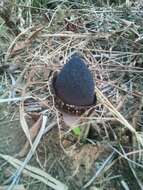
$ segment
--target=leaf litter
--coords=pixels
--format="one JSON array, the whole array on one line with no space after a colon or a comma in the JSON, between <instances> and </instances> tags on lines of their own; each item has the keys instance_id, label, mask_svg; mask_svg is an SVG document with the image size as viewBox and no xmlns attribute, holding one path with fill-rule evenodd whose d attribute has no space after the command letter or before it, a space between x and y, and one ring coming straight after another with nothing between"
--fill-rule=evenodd
<instances>
[{"instance_id":1,"label":"leaf litter","mask_svg":"<svg viewBox=\"0 0 143 190\"><path fill-rule=\"evenodd\" d=\"M1 123L9 121L14 129L16 127L13 121L18 120L18 128L25 139L25 143L18 141L17 146L21 145L18 152L14 147L12 148L16 150L13 154L9 151L1 153L1 157L12 165L16 169L9 185L9 189L16 184L19 179L21 183L25 182L25 188L40 189L46 189L47 185L53 188L58 189L58 184L62 184L61 189L99 189L113 189L116 185L116 189L137 187L141 187L142 181L141 169L142 163L142 147L143 143L142 132L143 113L142 109L143 99L142 75L143 71L142 62L143 55L142 42L142 7L135 3L130 7L102 7L98 8L94 7L76 9L70 8L64 4L58 7L54 10L41 10L40 14L41 16L33 14L31 9L31 16L34 21L35 27L28 26L20 33L11 42L5 53L4 63L0 68L2 71L0 74L1 84L4 88L4 94L0 97L1 111L0 117ZM59 71L68 58L77 51L86 61L94 76L96 83L95 90L97 94L98 102L88 118L83 116L83 121L79 127L90 125L88 134L82 139L77 138L72 132L61 120L61 118L54 105L48 87L49 77L52 71ZM16 63L17 59L20 66L20 72L17 73L17 67L10 73L15 79L15 85L11 84L7 68ZM52 186L47 183L45 177L49 174L53 176L52 180L57 186ZM10 93L12 85L15 93L13 97L9 97L5 92ZM47 119L42 129L42 117ZM16 146L16 143L8 143L9 150L11 146ZM20 10L27 11L27 7L23 6ZM2 140L3 143L8 142L6 135L4 140ZM49 19L43 20L46 13ZM125 175L124 169L128 170L128 175ZM6 169L6 166L1 166L2 171ZM9 130L9 126L5 126L5 130ZM42 22L37 24L36 19ZM1 112L6 112L5 117ZM26 172L26 177L21 174ZM22 162L18 158L24 159ZM31 178L36 181L32 182ZM32 173L37 170L37 173Z\"/></svg>"}]
</instances>

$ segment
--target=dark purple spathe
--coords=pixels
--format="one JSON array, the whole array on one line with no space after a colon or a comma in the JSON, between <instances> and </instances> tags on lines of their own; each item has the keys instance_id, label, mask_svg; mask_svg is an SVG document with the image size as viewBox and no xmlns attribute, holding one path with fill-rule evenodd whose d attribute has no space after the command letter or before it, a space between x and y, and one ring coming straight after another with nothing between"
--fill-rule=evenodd
<instances>
[{"instance_id":1,"label":"dark purple spathe","mask_svg":"<svg viewBox=\"0 0 143 190\"><path fill-rule=\"evenodd\" d=\"M79 56L75 55L73 55L70 60L66 63L58 75L56 80L55 83L55 88L57 96L59 96L63 102L69 104L79 106L83 106L92 105L94 101L95 96L94 87L94 81L92 75L90 71L84 62Z\"/></svg>"}]
</instances>

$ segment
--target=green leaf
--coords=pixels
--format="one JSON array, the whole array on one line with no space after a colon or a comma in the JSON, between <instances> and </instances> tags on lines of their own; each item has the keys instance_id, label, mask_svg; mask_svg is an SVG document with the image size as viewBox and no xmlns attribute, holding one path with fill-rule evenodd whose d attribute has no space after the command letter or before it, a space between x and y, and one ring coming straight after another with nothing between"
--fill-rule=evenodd
<instances>
[{"instance_id":1,"label":"green leaf","mask_svg":"<svg viewBox=\"0 0 143 190\"><path fill-rule=\"evenodd\" d=\"M76 127L72 129L72 130L75 135L80 136L81 132L81 131L80 127Z\"/></svg>"}]
</instances>

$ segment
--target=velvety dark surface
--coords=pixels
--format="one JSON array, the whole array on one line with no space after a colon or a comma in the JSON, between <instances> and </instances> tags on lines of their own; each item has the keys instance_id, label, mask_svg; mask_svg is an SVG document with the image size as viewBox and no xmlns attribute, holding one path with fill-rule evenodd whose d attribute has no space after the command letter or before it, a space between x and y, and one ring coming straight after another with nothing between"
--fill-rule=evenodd
<instances>
[{"instance_id":1,"label":"velvety dark surface","mask_svg":"<svg viewBox=\"0 0 143 190\"><path fill-rule=\"evenodd\" d=\"M73 55L70 60L66 63L57 77L55 84L55 89L57 94L65 103L79 106L82 105L92 105L94 101L94 83L93 78L90 71L84 62L79 56L75 55Z\"/></svg>"}]
</instances>

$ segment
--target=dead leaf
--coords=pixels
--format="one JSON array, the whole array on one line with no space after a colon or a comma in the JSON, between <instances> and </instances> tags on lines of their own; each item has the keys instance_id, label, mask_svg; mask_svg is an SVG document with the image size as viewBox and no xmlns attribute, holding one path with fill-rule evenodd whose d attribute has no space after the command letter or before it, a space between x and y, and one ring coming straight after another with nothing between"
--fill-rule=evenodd
<instances>
[{"instance_id":1,"label":"dead leaf","mask_svg":"<svg viewBox=\"0 0 143 190\"><path fill-rule=\"evenodd\" d=\"M17 42L17 45L16 43L11 52L11 57L14 57L15 56L22 50L26 47L27 47L27 46L30 42L30 40L28 39L24 40L26 41L21 41Z\"/></svg>"},{"instance_id":2,"label":"dead leaf","mask_svg":"<svg viewBox=\"0 0 143 190\"><path fill-rule=\"evenodd\" d=\"M26 190L24 187L24 185L15 185L13 188L13 190ZM10 186L0 186L0 190L7 190L9 187Z\"/></svg>"},{"instance_id":3,"label":"dead leaf","mask_svg":"<svg viewBox=\"0 0 143 190\"><path fill-rule=\"evenodd\" d=\"M119 102L116 108L118 110L116 111L121 111L121 110L123 107L125 103L125 101L127 97L125 95L124 97L120 97Z\"/></svg>"},{"instance_id":4,"label":"dead leaf","mask_svg":"<svg viewBox=\"0 0 143 190\"><path fill-rule=\"evenodd\" d=\"M99 158L100 154L104 151L104 147L95 145L87 144L88 145L84 145L81 149L81 150L76 151L73 157L75 162L74 163L75 168L79 167L80 165L84 165L85 167L85 173L88 173L91 168L93 163Z\"/></svg>"},{"instance_id":5,"label":"dead leaf","mask_svg":"<svg viewBox=\"0 0 143 190\"><path fill-rule=\"evenodd\" d=\"M36 37L37 34L44 29L43 25L42 27L40 27L34 30L36 31L32 32L32 33L28 39L31 40L35 37Z\"/></svg>"},{"instance_id":6,"label":"dead leaf","mask_svg":"<svg viewBox=\"0 0 143 190\"><path fill-rule=\"evenodd\" d=\"M36 122L39 118L41 114L42 113L32 112L27 114L31 117L31 119L34 121L32 122Z\"/></svg>"},{"instance_id":7,"label":"dead leaf","mask_svg":"<svg viewBox=\"0 0 143 190\"><path fill-rule=\"evenodd\" d=\"M40 115L39 119L36 121L30 129L29 132L30 133L31 141L33 141L38 133L39 130L41 126L42 122L42 115ZM22 149L16 156L22 158L20 157L24 157L27 153L30 146L30 144L28 140L27 140L23 148Z\"/></svg>"},{"instance_id":8,"label":"dead leaf","mask_svg":"<svg viewBox=\"0 0 143 190\"><path fill-rule=\"evenodd\" d=\"M36 37L37 33L41 31L44 27L40 27L36 29L35 28L35 32L34 30L31 35L26 39L22 41L18 41L13 47L10 54L12 58L13 57L17 55L18 54L19 54L20 51L24 49L31 43L33 38Z\"/></svg>"},{"instance_id":9,"label":"dead leaf","mask_svg":"<svg viewBox=\"0 0 143 190\"><path fill-rule=\"evenodd\" d=\"M74 23L73 23L67 19L65 19L66 30L69 31L76 32L78 29L78 25Z\"/></svg>"}]
</instances>

